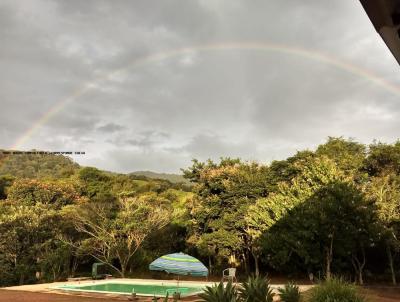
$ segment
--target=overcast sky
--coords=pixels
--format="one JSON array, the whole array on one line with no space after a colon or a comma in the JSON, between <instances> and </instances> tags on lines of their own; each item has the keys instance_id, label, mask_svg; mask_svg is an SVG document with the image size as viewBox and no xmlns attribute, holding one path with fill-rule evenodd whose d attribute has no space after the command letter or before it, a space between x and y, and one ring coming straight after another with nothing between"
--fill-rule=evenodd
<instances>
[{"instance_id":1,"label":"overcast sky","mask_svg":"<svg viewBox=\"0 0 400 302\"><path fill-rule=\"evenodd\" d=\"M81 164L119 172L146 170L165 172L178 172L180 168L189 166L192 158L204 159L228 156L263 162L284 158L304 148L313 149L329 136L345 136L368 144L374 139L391 143L399 138L400 120L400 90L392 87L400 85L400 68L376 32L358 1L354 0L266 0L255 1L209 0L75 1L0 0L0 148L17 147L22 150L36 149L55 151L86 151L86 155L73 157ZM77 91L79 95L53 115L20 144L16 144L50 109L73 96ZM243 47L217 49L211 45L231 45L275 44L286 45L286 51L251 49ZM322 53L351 67L343 69L319 59L310 53ZM366 71L387 84L379 85L364 75ZM308 49L308 55L296 53L293 48ZM178 52L183 48L195 48L191 51ZM354 71L360 68L365 71L350 73L349 68Z\"/></svg>"}]
</instances>

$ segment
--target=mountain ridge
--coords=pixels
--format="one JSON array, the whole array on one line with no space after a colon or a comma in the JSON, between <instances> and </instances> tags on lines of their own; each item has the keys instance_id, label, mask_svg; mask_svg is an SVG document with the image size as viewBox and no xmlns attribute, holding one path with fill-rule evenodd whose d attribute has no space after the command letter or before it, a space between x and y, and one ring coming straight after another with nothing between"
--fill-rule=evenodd
<instances>
[{"instance_id":1,"label":"mountain ridge","mask_svg":"<svg viewBox=\"0 0 400 302\"><path fill-rule=\"evenodd\" d=\"M146 170L144 171L135 171L130 173L126 173L129 175L144 176L148 178L155 179L162 179L167 180L173 183L180 183L191 184L188 180L183 177L183 175L171 173L162 173Z\"/></svg>"}]
</instances>

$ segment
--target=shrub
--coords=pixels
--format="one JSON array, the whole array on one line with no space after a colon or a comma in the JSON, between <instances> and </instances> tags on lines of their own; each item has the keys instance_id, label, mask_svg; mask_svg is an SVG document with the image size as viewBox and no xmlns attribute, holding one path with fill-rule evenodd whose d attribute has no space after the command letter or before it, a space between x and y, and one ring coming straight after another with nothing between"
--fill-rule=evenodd
<instances>
[{"instance_id":1,"label":"shrub","mask_svg":"<svg viewBox=\"0 0 400 302\"><path fill-rule=\"evenodd\" d=\"M207 286L204 291L203 293L199 294L199 297L203 300L201 301L210 302L237 302L238 300L237 291L236 289L233 285L231 281L229 281L225 288L223 282L221 282L217 285L211 286Z\"/></svg>"},{"instance_id":2,"label":"shrub","mask_svg":"<svg viewBox=\"0 0 400 302\"><path fill-rule=\"evenodd\" d=\"M280 288L278 289L281 301L284 302L299 302L300 300L300 292L299 287L295 284L291 282L289 282L283 287L285 288Z\"/></svg>"},{"instance_id":3,"label":"shrub","mask_svg":"<svg viewBox=\"0 0 400 302\"><path fill-rule=\"evenodd\" d=\"M309 302L364 302L365 298L358 293L357 287L344 281L343 279L339 278L333 278L318 285L311 290Z\"/></svg>"},{"instance_id":4,"label":"shrub","mask_svg":"<svg viewBox=\"0 0 400 302\"><path fill-rule=\"evenodd\" d=\"M247 281L242 284L242 288L239 289L239 294L242 301L247 302L272 302L274 294L271 289L269 284L269 280L267 278L253 277L249 277Z\"/></svg>"}]
</instances>

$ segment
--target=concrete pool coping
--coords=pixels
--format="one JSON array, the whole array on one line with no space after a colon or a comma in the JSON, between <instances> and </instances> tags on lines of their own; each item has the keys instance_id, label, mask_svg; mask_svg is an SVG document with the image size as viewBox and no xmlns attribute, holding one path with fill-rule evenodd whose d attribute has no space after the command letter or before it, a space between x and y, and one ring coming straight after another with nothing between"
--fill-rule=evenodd
<instances>
[{"instance_id":1,"label":"concrete pool coping","mask_svg":"<svg viewBox=\"0 0 400 302\"><path fill-rule=\"evenodd\" d=\"M190 288L199 290L184 294L181 296L183 297L195 296L203 291L198 289L203 288L208 285L212 285L216 282L199 283L198 281L183 281L163 280L141 279L114 279L98 280L89 280L90 282L81 282L78 284L69 284L50 286L49 289L52 290L58 290L70 292L108 294L125 296L129 296L133 293L127 292L121 292L101 290L96 290L86 289L83 287L100 285L107 284L119 284L142 285L152 285L168 287L173 290L178 286L179 281L179 288ZM166 295L154 294L147 294L138 292L137 295L140 296L147 296L154 297L152 296L162 297ZM70 287L75 286L72 288Z\"/></svg>"},{"instance_id":2,"label":"concrete pool coping","mask_svg":"<svg viewBox=\"0 0 400 302\"><path fill-rule=\"evenodd\" d=\"M69 295L74 294L89 297L123 297L127 297L126 293L122 294L101 292L87 291L64 291L58 288L60 286L74 286L79 285L84 286L96 284L111 283L123 283L148 284L160 284L176 286L178 280L141 279L131 278L110 278L112 279L100 280L91 280L71 281L67 281L48 283L25 285L0 288L6 290L25 291L29 292L50 293ZM185 281L179 280L180 287L185 285L193 287L200 286L211 286L220 282L216 281ZM284 286L284 284L271 284L271 287L275 293L277 293L277 289ZM305 291L314 286L312 285L299 285L300 291Z\"/></svg>"},{"instance_id":3,"label":"concrete pool coping","mask_svg":"<svg viewBox=\"0 0 400 302\"><path fill-rule=\"evenodd\" d=\"M147 279L125 278L109 278L111 279L99 280L92 280L70 281L63 281L59 282L47 283L24 285L5 287L0 289L9 290L21 291L34 292L47 293L70 294L85 294L85 296L100 295L107 296L120 297L122 296L126 297L126 293L119 294L117 293L112 293L89 291L66 291L57 287L66 286L85 286L98 284L111 283L123 283L132 284L132 283L145 285L147 284L151 285L157 284L161 285L162 284L169 286L176 286L178 280L169 280ZM218 282L206 281L184 281L180 280L179 283L180 286L196 287L207 286L211 286Z\"/></svg>"}]
</instances>

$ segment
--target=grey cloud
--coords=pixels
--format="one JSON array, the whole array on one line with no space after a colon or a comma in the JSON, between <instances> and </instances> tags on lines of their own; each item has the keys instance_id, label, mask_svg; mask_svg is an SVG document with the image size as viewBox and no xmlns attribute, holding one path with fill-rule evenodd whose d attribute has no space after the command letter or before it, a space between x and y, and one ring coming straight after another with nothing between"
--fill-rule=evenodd
<instances>
[{"instance_id":1,"label":"grey cloud","mask_svg":"<svg viewBox=\"0 0 400 302\"><path fill-rule=\"evenodd\" d=\"M263 161L283 158L303 148L313 148L331 134L353 137L367 143L373 140L394 141L398 136L400 108L398 66L374 29L358 1L339 0L281 1L235 1L221 0L177 1L85 1L5 0L0 3L0 99L2 103L0 114L0 148L10 147L34 125L41 124L19 148L70 148L87 151L87 156L76 159L82 164L88 164L115 171L152 170L174 172L190 164L190 159L196 157L202 159L230 156ZM223 45L229 42L288 45L282 48L258 49L198 49L190 53L176 53L177 49L202 45ZM43 116L56 111L45 123L39 124ZM383 85L376 85L377 76Z\"/></svg>"},{"instance_id":2,"label":"grey cloud","mask_svg":"<svg viewBox=\"0 0 400 302\"><path fill-rule=\"evenodd\" d=\"M124 129L125 129L125 127L114 123L108 123L104 125L96 128L96 130L101 131L99 132L111 133L120 131Z\"/></svg>"},{"instance_id":3,"label":"grey cloud","mask_svg":"<svg viewBox=\"0 0 400 302\"><path fill-rule=\"evenodd\" d=\"M151 130L147 130L141 132L136 135L133 135L137 138L126 139L125 142L128 145L146 148L153 146L160 142L170 138L170 136L168 133L155 131Z\"/></svg>"},{"instance_id":4,"label":"grey cloud","mask_svg":"<svg viewBox=\"0 0 400 302\"><path fill-rule=\"evenodd\" d=\"M230 140L226 141L221 137L216 135L208 134L200 134L194 137L193 137L189 144L184 147L184 150L194 157L203 160L210 158L215 160L218 159L218 155L215 154L220 154L220 156L252 158L254 159L254 156L256 152L256 145L249 142L237 142Z\"/></svg>"}]
</instances>

